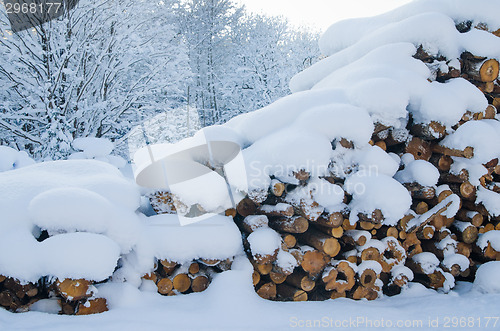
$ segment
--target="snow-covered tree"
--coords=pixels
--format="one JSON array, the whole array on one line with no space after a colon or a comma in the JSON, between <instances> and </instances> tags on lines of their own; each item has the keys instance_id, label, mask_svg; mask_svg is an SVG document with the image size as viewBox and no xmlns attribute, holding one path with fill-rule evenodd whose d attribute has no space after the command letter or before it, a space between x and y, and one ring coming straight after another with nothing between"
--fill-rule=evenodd
<instances>
[{"instance_id":1,"label":"snow-covered tree","mask_svg":"<svg viewBox=\"0 0 500 331\"><path fill-rule=\"evenodd\" d=\"M225 78L223 75L227 68L229 53L234 44L231 40L231 29L236 25L243 15L243 8L234 4L231 0L177 0L175 11L181 34L185 37L189 50L189 57L192 71L195 75L194 85L190 90L194 102L200 113L203 125L209 125L221 120L220 90Z\"/></svg>"},{"instance_id":2,"label":"snow-covered tree","mask_svg":"<svg viewBox=\"0 0 500 331\"><path fill-rule=\"evenodd\" d=\"M232 77L226 90L232 94L228 99L228 108L231 113L229 117L260 108L271 103L277 99L290 93L288 85L291 77L313 63L318 59L319 51L317 44L318 34L302 30L293 29L283 17L271 17L259 15L246 15L233 32L236 45L236 53L232 57L232 66L235 70L228 70L228 77Z\"/></svg>"},{"instance_id":3,"label":"snow-covered tree","mask_svg":"<svg viewBox=\"0 0 500 331\"><path fill-rule=\"evenodd\" d=\"M284 18L247 14L244 9L231 0L176 0L176 15L181 34L185 37L188 45L191 68L196 77L190 89L193 103L199 110L202 125L207 125L224 122L238 114L258 109L289 93L288 84L290 78L319 56L319 50L317 46L318 35L310 32L304 32L291 28Z\"/></svg>"},{"instance_id":4,"label":"snow-covered tree","mask_svg":"<svg viewBox=\"0 0 500 331\"><path fill-rule=\"evenodd\" d=\"M137 113L164 111L173 103L179 103L185 94L184 86L190 77L185 49L171 22L171 8L164 2L157 4L146 1L114 0L82 0L76 7L59 18L29 30L14 34L10 30L5 10L0 20L0 51L3 56L0 60L0 82L4 88L0 92L0 143L28 150L37 157L58 158L66 156L71 151L70 143L74 138L89 136L115 138L123 135L142 115Z\"/></svg>"}]
</instances>

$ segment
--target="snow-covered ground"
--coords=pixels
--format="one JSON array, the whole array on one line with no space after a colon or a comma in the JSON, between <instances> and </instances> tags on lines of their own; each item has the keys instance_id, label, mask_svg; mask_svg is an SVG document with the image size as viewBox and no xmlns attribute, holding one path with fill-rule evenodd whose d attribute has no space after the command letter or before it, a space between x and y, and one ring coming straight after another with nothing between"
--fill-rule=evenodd
<instances>
[{"instance_id":1,"label":"snow-covered ground","mask_svg":"<svg viewBox=\"0 0 500 331\"><path fill-rule=\"evenodd\" d=\"M244 258L235 262L232 270L218 275L208 289L203 293L184 296L164 297L156 293L153 285L151 293L145 288L141 291L131 285L123 284L102 285L99 290L109 301L110 311L97 315L83 316L65 316L34 312L15 314L0 310L0 329L9 330L130 330L278 330L322 328L358 330L389 330L393 329L424 330L442 330L448 328L455 330L467 330L500 329L499 314L500 294L483 294L472 288L471 283L458 283L456 289L447 294L440 294L413 283L408 290L398 296L371 301L355 301L347 299L339 299L322 302L310 302L294 303L272 302L262 299L255 293L251 281L252 266Z\"/></svg>"}]
</instances>

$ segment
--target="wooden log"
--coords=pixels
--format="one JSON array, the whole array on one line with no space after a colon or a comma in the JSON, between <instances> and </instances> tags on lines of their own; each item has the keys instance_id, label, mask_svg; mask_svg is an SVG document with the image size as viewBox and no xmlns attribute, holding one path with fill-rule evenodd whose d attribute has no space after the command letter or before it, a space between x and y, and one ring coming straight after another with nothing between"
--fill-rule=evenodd
<instances>
[{"instance_id":1,"label":"wooden log","mask_svg":"<svg viewBox=\"0 0 500 331\"><path fill-rule=\"evenodd\" d=\"M344 138L342 138L339 142L340 145L344 148L348 149L352 149L354 148L354 144L353 142L348 140Z\"/></svg>"},{"instance_id":2,"label":"wooden log","mask_svg":"<svg viewBox=\"0 0 500 331\"><path fill-rule=\"evenodd\" d=\"M330 259L326 254L320 251L312 250L314 251L308 251L304 253L301 264L302 269L310 275L314 280L321 272L326 266L329 263Z\"/></svg>"},{"instance_id":3,"label":"wooden log","mask_svg":"<svg viewBox=\"0 0 500 331\"><path fill-rule=\"evenodd\" d=\"M440 176L439 182L442 183L448 183L446 184L453 183L463 183L469 180L469 175L467 170L463 169L458 173L460 174L454 174L446 172L445 173L441 173Z\"/></svg>"},{"instance_id":4,"label":"wooden log","mask_svg":"<svg viewBox=\"0 0 500 331\"><path fill-rule=\"evenodd\" d=\"M296 288L286 284L281 284L277 285L277 290L278 298L289 301L307 301L308 297L308 296L307 292L301 289Z\"/></svg>"},{"instance_id":5,"label":"wooden log","mask_svg":"<svg viewBox=\"0 0 500 331\"><path fill-rule=\"evenodd\" d=\"M157 285L158 293L163 294L161 295L166 295L173 290L173 282L168 278L162 278L162 279L158 281L156 285Z\"/></svg>"},{"instance_id":6,"label":"wooden log","mask_svg":"<svg viewBox=\"0 0 500 331\"><path fill-rule=\"evenodd\" d=\"M432 152L451 157L461 157L465 158L470 159L474 157L474 148L469 146L470 147L467 147L463 150L449 148L438 144L431 144L431 148Z\"/></svg>"},{"instance_id":7,"label":"wooden log","mask_svg":"<svg viewBox=\"0 0 500 331\"><path fill-rule=\"evenodd\" d=\"M421 229L416 232L418 239L423 240L428 240L432 239L435 233L435 229L434 226L430 225L426 225Z\"/></svg>"},{"instance_id":8,"label":"wooden log","mask_svg":"<svg viewBox=\"0 0 500 331\"><path fill-rule=\"evenodd\" d=\"M346 292L343 292L331 291L330 299L335 299L342 298L346 298Z\"/></svg>"},{"instance_id":9,"label":"wooden log","mask_svg":"<svg viewBox=\"0 0 500 331\"><path fill-rule=\"evenodd\" d=\"M312 222L315 222L324 212L324 207L320 206L317 202L313 201L314 202L308 202L305 200L301 200L299 213L308 220Z\"/></svg>"},{"instance_id":10,"label":"wooden log","mask_svg":"<svg viewBox=\"0 0 500 331\"><path fill-rule=\"evenodd\" d=\"M406 143L410 135L408 130L405 128L396 129L392 128L390 131L389 137L385 140L386 146L391 147L402 144Z\"/></svg>"},{"instance_id":11,"label":"wooden log","mask_svg":"<svg viewBox=\"0 0 500 331\"><path fill-rule=\"evenodd\" d=\"M335 257L339 253L341 248L340 244L337 239L329 236L315 229L311 229L305 233L298 235L298 239L303 242L307 244L332 257Z\"/></svg>"},{"instance_id":12,"label":"wooden log","mask_svg":"<svg viewBox=\"0 0 500 331\"><path fill-rule=\"evenodd\" d=\"M453 194L453 191L448 187L450 186L446 185L447 188L443 190L440 191L437 197L437 202L439 203L446 199L448 197Z\"/></svg>"},{"instance_id":13,"label":"wooden log","mask_svg":"<svg viewBox=\"0 0 500 331\"><path fill-rule=\"evenodd\" d=\"M472 252L472 246L471 244L467 244L463 242L459 242L458 241L456 251L457 249L457 254L459 254L463 255L467 257L470 257Z\"/></svg>"},{"instance_id":14,"label":"wooden log","mask_svg":"<svg viewBox=\"0 0 500 331\"><path fill-rule=\"evenodd\" d=\"M375 209L372 213L368 214L360 213L357 215L360 222L370 222L376 224L380 224L384 219L384 217L382 211L379 209Z\"/></svg>"},{"instance_id":15,"label":"wooden log","mask_svg":"<svg viewBox=\"0 0 500 331\"><path fill-rule=\"evenodd\" d=\"M484 216L480 213L476 211L470 211L466 209L460 209L455 217L459 220L462 221L469 222L476 227L480 227L483 224L484 220Z\"/></svg>"},{"instance_id":16,"label":"wooden log","mask_svg":"<svg viewBox=\"0 0 500 331\"><path fill-rule=\"evenodd\" d=\"M252 282L255 287L260 281L261 279L261 274L256 270L254 270L252 274Z\"/></svg>"},{"instance_id":17,"label":"wooden log","mask_svg":"<svg viewBox=\"0 0 500 331\"><path fill-rule=\"evenodd\" d=\"M188 269L189 274L194 275L196 274L200 271L200 267L198 263L194 262L192 263L191 263Z\"/></svg>"},{"instance_id":18,"label":"wooden log","mask_svg":"<svg viewBox=\"0 0 500 331\"><path fill-rule=\"evenodd\" d=\"M391 274L391 283L401 288L406 286L406 285L412 280L408 278L408 273L409 275L411 270L410 270L406 267L402 268L404 269L398 269L399 271L398 273L397 269L395 273L394 270Z\"/></svg>"},{"instance_id":19,"label":"wooden log","mask_svg":"<svg viewBox=\"0 0 500 331\"><path fill-rule=\"evenodd\" d=\"M383 227L376 231L375 237L380 240L386 237L391 237L398 238L399 234L399 232L397 228L396 227L388 226L383 226Z\"/></svg>"},{"instance_id":20,"label":"wooden log","mask_svg":"<svg viewBox=\"0 0 500 331\"><path fill-rule=\"evenodd\" d=\"M326 227L334 228L341 227L344 221L344 217L342 213L340 212L335 212L333 213L325 215L326 214L324 214L317 218L314 222L314 224L317 224Z\"/></svg>"},{"instance_id":21,"label":"wooden log","mask_svg":"<svg viewBox=\"0 0 500 331\"><path fill-rule=\"evenodd\" d=\"M416 204L414 208L415 212L419 215L425 214L429 209L429 207L427 203L423 201L421 201Z\"/></svg>"},{"instance_id":22,"label":"wooden log","mask_svg":"<svg viewBox=\"0 0 500 331\"><path fill-rule=\"evenodd\" d=\"M296 246L297 242L296 238L294 235L290 234L281 234L283 243L287 249L290 249Z\"/></svg>"},{"instance_id":23,"label":"wooden log","mask_svg":"<svg viewBox=\"0 0 500 331\"><path fill-rule=\"evenodd\" d=\"M281 197L285 191L286 187L286 185L276 179L273 179L271 182L270 186L270 190L273 195L277 197Z\"/></svg>"},{"instance_id":24,"label":"wooden log","mask_svg":"<svg viewBox=\"0 0 500 331\"><path fill-rule=\"evenodd\" d=\"M497 96L492 99L492 104L496 109L500 109L500 97L498 96ZM494 86L497 87L497 85Z\"/></svg>"},{"instance_id":25,"label":"wooden log","mask_svg":"<svg viewBox=\"0 0 500 331\"><path fill-rule=\"evenodd\" d=\"M376 261L380 261L380 256L381 252L375 247L367 247L362 250L360 254L360 259L363 261L373 260Z\"/></svg>"},{"instance_id":26,"label":"wooden log","mask_svg":"<svg viewBox=\"0 0 500 331\"><path fill-rule=\"evenodd\" d=\"M88 290L91 284L90 281L83 279L64 279L63 281L57 280L56 283L56 287L60 295L65 299L71 301L75 301L87 298L92 296L92 292Z\"/></svg>"},{"instance_id":27,"label":"wooden log","mask_svg":"<svg viewBox=\"0 0 500 331\"><path fill-rule=\"evenodd\" d=\"M62 301L61 304L61 313L64 315L73 315L75 314L76 306L79 303L77 302L70 302Z\"/></svg>"},{"instance_id":28,"label":"wooden log","mask_svg":"<svg viewBox=\"0 0 500 331\"><path fill-rule=\"evenodd\" d=\"M486 248L484 249L483 253L486 258L490 260L493 260L500 261L500 252L494 249L490 241L488 244Z\"/></svg>"},{"instance_id":29,"label":"wooden log","mask_svg":"<svg viewBox=\"0 0 500 331\"><path fill-rule=\"evenodd\" d=\"M268 283L263 284L258 288L257 293L261 298L269 300L275 299L277 295L277 289L276 285L272 282L268 282Z\"/></svg>"},{"instance_id":30,"label":"wooden log","mask_svg":"<svg viewBox=\"0 0 500 331\"><path fill-rule=\"evenodd\" d=\"M359 282L362 286L366 287L370 287L374 286L376 279L377 281L378 276L374 270L370 269L364 269L359 275Z\"/></svg>"},{"instance_id":31,"label":"wooden log","mask_svg":"<svg viewBox=\"0 0 500 331\"><path fill-rule=\"evenodd\" d=\"M272 219L269 224L272 228L278 231L290 233L295 234L299 234L303 233L307 231L309 227L309 221L305 218L301 216L294 216L290 217L281 217L276 219Z\"/></svg>"},{"instance_id":32,"label":"wooden log","mask_svg":"<svg viewBox=\"0 0 500 331\"><path fill-rule=\"evenodd\" d=\"M295 214L294 209L290 204L280 203L276 204L278 205L266 205L258 206L257 209L257 213L260 214L265 215L269 217L275 216L276 217L291 217Z\"/></svg>"},{"instance_id":33,"label":"wooden log","mask_svg":"<svg viewBox=\"0 0 500 331\"><path fill-rule=\"evenodd\" d=\"M286 278L285 282L297 288L299 288L307 292L309 292L313 290L316 286L316 281L315 281L309 277L309 275L305 272L300 270L296 270L290 275Z\"/></svg>"},{"instance_id":34,"label":"wooden log","mask_svg":"<svg viewBox=\"0 0 500 331\"><path fill-rule=\"evenodd\" d=\"M36 285L32 283L23 284L19 281L15 279L9 277L4 281L3 285L5 289L9 289L10 290L20 299L22 299L26 297L26 296L31 298L32 297L36 296L38 293L38 289Z\"/></svg>"},{"instance_id":35,"label":"wooden log","mask_svg":"<svg viewBox=\"0 0 500 331\"><path fill-rule=\"evenodd\" d=\"M191 285L191 290L196 293L205 291L208 287L210 283L210 278L206 275L198 275L192 280Z\"/></svg>"},{"instance_id":36,"label":"wooden log","mask_svg":"<svg viewBox=\"0 0 500 331\"><path fill-rule=\"evenodd\" d=\"M398 221L398 223L397 228L405 233L406 233L407 230L407 226L410 221L416 217L412 214L408 214L406 215ZM403 239L405 238L401 238L401 235L400 238Z\"/></svg>"},{"instance_id":37,"label":"wooden log","mask_svg":"<svg viewBox=\"0 0 500 331\"><path fill-rule=\"evenodd\" d=\"M453 165L453 160L450 156L437 154L433 154L430 159L429 162L433 164L438 170L447 172L450 170L452 163Z\"/></svg>"},{"instance_id":38,"label":"wooden log","mask_svg":"<svg viewBox=\"0 0 500 331\"><path fill-rule=\"evenodd\" d=\"M467 181L460 185L459 194L462 198L470 200L476 200L476 187L469 182Z\"/></svg>"},{"instance_id":39,"label":"wooden log","mask_svg":"<svg viewBox=\"0 0 500 331\"><path fill-rule=\"evenodd\" d=\"M362 259L358 258L358 253L356 249L354 249L343 253L344 259L356 265L362 261L360 260Z\"/></svg>"},{"instance_id":40,"label":"wooden log","mask_svg":"<svg viewBox=\"0 0 500 331\"><path fill-rule=\"evenodd\" d=\"M9 309L14 310L21 306L21 302L13 292L9 290L4 290L0 292L0 306L2 306Z\"/></svg>"},{"instance_id":41,"label":"wooden log","mask_svg":"<svg viewBox=\"0 0 500 331\"><path fill-rule=\"evenodd\" d=\"M410 131L414 136L418 138L422 138L426 140L433 140L440 139L444 137L446 133L446 127L438 122L434 121L424 125L424 123L414 124L410 127ZM429 157L430 159L430 154Z\"/></svg>"},{"instance_id":42,"label":"wooden log","mask_svg":"<svg viewBox=\"0 0 500 331\"><path fill-rule=\"evenodd\" d=\"M352 294L352 299L357 300L366 299L370 301L377 299L379 295L378 292L371 288L368 288L361 285L357 285Z\"/></svg>"},{"instance_id":43,"label":"wooden log","mask_svg":"<svg viewBox=\"0 0 500 331\"><path fill-rule=\"evenodd\" d=\"M468 269L469 264L467 264L467 268L466 268L462 270L461 262L457 261L453 261L459 256L464 260L469 260L464 256L460 256L460 254L452 254L454 255L446 256L445 258L441 263L441 268L446 272L450 273L453 277L457 277Z\"/></svg>"},{"instance_id":44,"label":"wooden log","mask_svg":"<svg viewBox=\"0 0 500 331\"><path fill-rule=\"evenodd\" d=\"M406 251L396 238L390 237L385 238L380 241L386 246L384 252L381 252L380 257L378 261L382 267L382 271L385 273L391 272L394 266L399 265L403 265L406 260L407 256Z\"/></svg>"},{"instance_id":45,"label":"wooden log","mask_svg":"<svg viewBox=\"0 0 500 331\"><path fill-rule=\"evenodd\" d=\"M457 235L458 239L466 244L471 244L475 242L477 240L478 236L478 229L469 222L457 221L453 222L453 227L454 231Z\"/></svg>"},{"instance_id":46,"label":"wooden log","mask_svg":"<svg viewBox=\"0 0 500 331\"><path fill-rule=\"evenodd\" d=\"M299 265L303 262L303 257L305 253L308 250L303 250L302 247L300 247L298 248L290 249L289 252L296 260Z\"/></svg>"},{"instance_id":47,"label":"wooden log","mask_svg":"<svg viewBox=\"0 0 500 331\"><path fill-rule=\"evenodd\" d=\"M342 228L346 231L348 230L352 230L356 229L356 224L351 224L349 219L347 218L345 219L344 220L342 224Z\"/></svg>"},{"instance_id":48,"label":"wooden log","mask_svg":"<svg viewBox=\"0 0 500 331\"><path fill-rule=\"evenodd\" d=\"M160 260L160 263L162 267L163 272L167 275L170 275L178 266L179 265L175 262L170 261L166 260Z\"/></svg>"},{"instance_id":49,"label":"wooden log","mask_svg":"<svg viewBox=\"0 0 500 331\"><path fill-rule=\"evenodd\" d=\"M262 275L269 275L272 270L273 265L269 263L270 264L261 264L257 263L256 266L257 271Z\"/></svg>"},{"instance_id":50,"label":"wooden log","mask_svg":"<svg viewBox=\"0 0 500 331\"><path fill-rule=\"evenodd\" d=\"M477 81L484 82L491 82L495 81L498 77L499 73L499 62L495 59L485 59L481 61L475 61L469 57L470 58L463 57L464 61L464 70L470 78Z\"/></svg>"},{"instance_id":51,"label":"wooden log","mask_svg":"<svg viewBox=\"0 0 500 331\"><path fill-rule=\"evenodd\" d=\"M325 289L328 291L345 292L351 290L354 286L356 282L355 277L356 274L354 270L351 266L349 262L345 261L340 261L333 266L327 269L324 273L322 279L325 284Z\"/></svg>"},{"instance_id":52,"label":"wooden log","mask_svg":"<svg viewBox=\"0 0 500 331\"><path fill-rule=\"evenodd\" d=\"M250 215L246 217L245 217L241 223L241 226L246 233L251 233L260 228L267 227L268 227L269 222L267 216L263 215Z\"/></svg>"},{"instance_id":53,"label":"wooden log","mask_svg":"<svg viewBox=\"0 0 500 331\"><path fill-rule=\"evenodd\" d=\"M262 265L272 264L277 258L278 253L279 251L279 247L271 254L266 254L254 253L252 252L253 259L259 264Z\"/></svg>"},{"instance_id":54,"label":"wooden log","mask_svg":"<svg viewBox=\"0 0 500 331\"><path fill-rule=\"evenodd\" d=\"M375 146L377 146L381 148L382 150L387 151L387 145L385 141L383 140L379 140L381 141L377 141L375 144Z\"/></svg>"},{"instance_id":55,"label":"wooden log","mask_svg":"<svg viewBox=\"0 0 500 331\"><path fill-rule=\"evenodd\" d=\"M410 193L413 199L425 200L429 200L434 198L436 196L436 192L434 187L429 187L423 186L417 183L406 183L402 185L404 185Z\"/></svg>"},{"instance_id":56,"label":"wooden log","mask_svg":"<svg viewBox=\"0 0 500 331\"><path fill-rule=\"evenodd\" d=\"M407 251L411 248L410 247L421 244L421 242L418 238L416 234L416 230L415 232L411 232L407 233L407 235L405 239L402 243L403 248Z\"/></svg>"},{"instance_id":57,"label":"wooden log","mask_svg":"<svg viewBox=\"0 0 500 331\"><path fill-rule=\"evenodd\" d=\"M230 208L226 210L225 211L225 216L229 216L233 218L236 217L237 213L236 209L234 208Z\"/></svg>"},{"instance_id":58,"label":"wooden log","mask_svg":"<svg viewBox=\"0 0 500 331\"><path fill-rule=\"evenodd\" d=\"M488 105L484 112L484 119L495 119L497 112L497 107L493 106L495 105L489 104L491 105Z\"/></svg>"},{"instance_id":59,"label":"wooden log","mask_svg":"<svg viewBox=\"0 0 500 331\"><path fill-rule=\"evenodd\" d=\"M270 273L269 276L272 282L276 284L280 284L284 283L288 275L284 273L280 270L279 271L274 268L273 269Z\"/></svg>"},{"instance_id":60,"label":"wooden log","mask_svg":"<svg viewBox=\"0 0 500 331\"><path fill-rule=\"evenodd\" d=\"M329 227L326 227L318 225L314 225L314 228L320 231L325 234L334 238L339 239L343 237L344 231L342 227L333 228Z\"/></svg>"},{"instance_id":61,"label":"wooden log","mask_svg":"<svg viewBox=\"0 0 500 331\"><path fill-rule=\"evenodd\" d=\"M367 221L360 221L359 223L358 221L359 228L365 231L370 231L374 229L375 229L375 223Z\"/></svg>"},{"instance_id":62,"label":"wooden log","mask_svg":"<svg viewBox=\"0 0 500 331\"><path fill-rule=\"evenodd\" d=\"M86 315L102 313L109 310L107 304L107 302L105 298L94 298L92 299L87 300L84 302L80 302L77 307L76 314L77 315Z\"/></svg>"},{"instance_id":63,"label":"wooden log","mask_svg":"<svg viewBox=\"0 0 500 331\"><path fill-rule=\"evenodd\" d=\"M446 225L446 217L445 217L441 215L436 215L429 223L429 225L433 226L435 230L435 231L439 231L443 229Z\"/></svg>"},{"instance_id":64,"label":"wooden log","mask_svg":"<svg viewBox=\"0 0 500 331\"><path fill-rule=\"evenodd\" d=\"M251 199L247 198L245 198L239 202L236 209L238 213L239 214L244 217L248 217L247 216L256 214L257 206Z\"/></svg>"},{"instance_id":65,"label":"wooden log","mask_svg":"<svg viewBox=\"0 0 500 331\"><path fill-rule=\"evenodd\" d=\"M179 292L185 292L189 290L191 286L191 280L188 274L183 273L179 273L174 277L172 281L173 283L173 288Z\"/></svg>"},{"instance_id":66,"label":"wooden log","mask_svg":"<svg viewBox=\"0 0 500 331\"><path fill-rule=\"evenodd\" d=\"M408 232L415 232L422 228L429 223L435 218L439 215L442 215L454 202L454 196L450 196L435 206L425 214L416 219L411 220L408 224ZM439 228L434 225L437 230Z\"/></svg>"},{"instance_id":67,"label":"wooden log","mask_svg":"<svg viewBox=\"0 0 500 331\"><path fill-rule=\"evenodd\" d=\"M342 240L345 244L353 246L362 246L366 244L372 237L370 233L366 231L362 230L347 230L342 238Z\"/></svg>"}]
</instances>

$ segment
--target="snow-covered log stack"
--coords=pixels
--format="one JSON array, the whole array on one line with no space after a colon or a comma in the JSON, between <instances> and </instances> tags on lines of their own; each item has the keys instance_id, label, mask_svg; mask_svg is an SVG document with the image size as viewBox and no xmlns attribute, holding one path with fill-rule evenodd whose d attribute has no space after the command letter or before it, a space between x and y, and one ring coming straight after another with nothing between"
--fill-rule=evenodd
<instances>
[{"instance_id":1,"label":"snow-covered log stack","mask_svg":"<svg viewBox=\"0 0 500 331\"><path fill-rule=\"evenodd\" d=\"M127 254L133 246L139 223L134 212L139 205L139 195L135 186L124 178L115 167L100 161L73 161L47 162L0 173L0 223L3 229L0 236L0 306L13 311L41 310L57 313L82 315L102 312L108 309L106 299L99 295L98 284L106 282L117 268L121 254Z\"/></svg>"},{"instance_id":2,"label":"snow-covered log stack","mask_svg":"<svg viewBox=\"0 0 500 331\"><path fill-rule=\"evenodd\" d=\"M349 20L335 24L324 35L320 43L326 58L294 77L291 83L292 95L258 111L240 116L223 125L202 130L208 141L230 141L241 146L247 173L246 183L230 183L234 193L238 192L235 221L243 234L245 250L255 268L253 280L257 293L264 298L276 300L319 300L342 297L375 299L383 295L397 295L411 280L445 292L453 288L455 279L473 281L478 266L483 262L500 259L500 125L497 112L500 99L500 84L498 79L500 50L500 20L492 13L500 11L500 6L487 1L439 1L421 0L379 17ZM177 146L192 146L196 137ZM191 200L181 194L180 201Z\"/></svg>"}]
</instances>

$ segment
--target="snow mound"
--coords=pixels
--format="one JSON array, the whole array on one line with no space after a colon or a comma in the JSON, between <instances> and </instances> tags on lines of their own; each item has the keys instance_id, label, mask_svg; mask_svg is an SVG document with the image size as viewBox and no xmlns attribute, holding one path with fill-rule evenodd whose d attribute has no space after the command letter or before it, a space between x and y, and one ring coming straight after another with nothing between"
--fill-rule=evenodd
<instances>
[{"instance_id":1,"label":"snow mound","mask_svg":"<svg viewBox=\"0 0 500 331\"><path fill-rule=\"evenodd\" d=\"M474 283L474 287L478 290L484 293L500 293L500 285L498 281L498 276L500 273L500 261L492 261L484 264L479 267L476 273L476 277Z\"/></svg>"},{"instance_id":2,"label":"snow mound","mask_svg":"<svg viewBox=\"0 0 500 331\"><path fill-rule=\"evenodd\" d=\"M181 226L177 215L157 215L147 218L147 226L145 226L137 244L136 253L140 258L146 262L153 263L155 258L181 263L189 262L196 259L217 259L222 260L236 256L242 252L241 234L231 218L218 215L214 215L206 219L202 222L185 226Z\"/></svg>"},{"instance_id":3,"label":"snow mound","mask_svg":"<svg viewBox=\"0 0 500 331\"><path fill-rule=\"evenodd\" d=\"M83 137L85 138L77 138L73 140L72 145L75 150L79 150L82 152L77 152L70 155L67 159L93 159L109 163L119 168L123 168L126 164L126 160L121 157L114 155L110 155L114 148L114 144L109 140L105 138Z\"/></svg>"},{"instance_id":4,"label":"snow mound","mask_svg":"<svg viewBox=\"0 0 500 331\"><path fill-rule=\"evenodd\" d=\"M18 151L12 148L5 146L0 146L0 172L17 169L30 165L34 164L36 162L30 158L26 152L22 151Z\"/></svg>"},{"instance_id":5,"label":"snow mound","mask_svg":"<svg viewBox=\"0 0 500 331\"><path fill-rule=\"evenodd\" d=\"M350 220L351 224L355 224L358 218L358 213L369 215L378 208L384 216L384 223L388 225L395 225L405 214L409 210L412 200L409 192L401 184L391 177L384 175L375 175L358 172L346 180L345 187L347 192L353 195L353 199L349 205L351 210L350 215Z\"/></svg>"},{"instance_id":6,"label":"snow mound","mask_svg":"<svg viewBox=\"0 0 500 331\"><path fill-rule=\"evenodd\" d=\"M37 282L40 277L51 276L62 278L85 278L89 280L101 281L112 275L121 253L128 252L135 243L134 235L140 224L134 212L139 207L140 197L137 186L124 178L116 168L103 162L87 160L66 161L44 162L19 169L0 173L0 225L2 229L0 236L0 269L3 274L25 281ZM38 241L43 229L51 234L46 240Z\"/></svg>"},{"instance_id":7,"label":"snow mound","mask_svg":"<svg viewBox=\"0 0 500 331\"><path fill-rule=\"evenodd\" d=\"M410 163L405 166L404 170L399 171L394 177L397 180L402 183L417 183L423 186L434 186L437 184L440 175L438 170L435 166L428 162L423 160L417 160Z\"/></svg>"}]
</instances>

